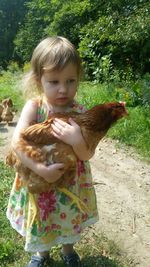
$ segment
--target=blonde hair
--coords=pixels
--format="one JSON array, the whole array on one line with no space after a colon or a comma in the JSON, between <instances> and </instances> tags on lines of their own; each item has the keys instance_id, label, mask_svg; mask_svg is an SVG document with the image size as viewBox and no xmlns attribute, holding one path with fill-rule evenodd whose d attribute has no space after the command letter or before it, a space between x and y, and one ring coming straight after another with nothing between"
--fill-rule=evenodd
<instances>
[{"instance_id":1,"label":"blonde hair","mask_svg":"<svg viewBox=\"0 0 150 267\"><path fill-rule=\"evenodd\" d=\"M77 68L77 72L78 78L79 80L81 75L82 69L81 64L81 60L77 51L74 46L70 41L63 37L59 36L55 37L49 37L41 41L34 50L33 53L31 60L31 70L26 76L24 80L24 88L26 92L33 92L38 91L39 94L42 93L42 89L40 85L40 81L44 71L48 71L59 70L63 69L68 63L73 63Z\"/></svg>"}]
</instances>

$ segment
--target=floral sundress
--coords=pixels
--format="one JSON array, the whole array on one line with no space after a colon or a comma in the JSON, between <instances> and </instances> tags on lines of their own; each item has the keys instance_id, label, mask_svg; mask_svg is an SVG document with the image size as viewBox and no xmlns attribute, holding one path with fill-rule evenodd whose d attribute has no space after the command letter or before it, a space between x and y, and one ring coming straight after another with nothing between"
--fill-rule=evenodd
<instances>
[{"instance_id":1,"label":"floral sundress","mask_svg":"<svg viewBox=\"0 0 150 267\"><path fill-rule=\"evenodd\" d=\"M88 210L83 211L73 202L71 198L64 193L56 189L50 189L49 191L38 194L33 194L29 193L27 186L23 185L21 177L16 172L16 175L10 195L7 211L7 217L9 220L12 227L25 238L25 251L36 252L48 251L52 247L58 244L71 244L80 240L83 229L88 226L97 222L98 220L98 215L95 190L93 186L90 166L88 161L84 161L78 160L75 176L69 184L67 190L73 194L85 204ZM50 115L41 103L37 110L37 122L42 122ZM81 113L85 112L84 107L74 102L68 111L75 111ZM36 211L36 216L31 221L32 211L31 206L32 198L34 198L34 203Z\"/></svg>"}]
</instances>

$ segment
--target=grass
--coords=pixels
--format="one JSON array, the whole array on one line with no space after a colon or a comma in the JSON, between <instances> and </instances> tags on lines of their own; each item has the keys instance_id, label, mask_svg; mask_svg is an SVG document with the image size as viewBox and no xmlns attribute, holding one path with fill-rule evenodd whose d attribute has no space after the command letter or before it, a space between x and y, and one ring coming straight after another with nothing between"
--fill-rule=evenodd
<instances>
[{"instance_id":1,"label":"grass","mask_svg":"<svg viewBox=\"0 0 150 267\"><path fill-rule=\"evenodd\" d=\"M135 107L137 108L128 108L129 116L121 121L120 123L115 125L116 126L112 128L109 133L109 137L116 139L117 139L122 143L128 146L133 146L131 147L135 148L136 152L140 155L146 160L150 162L150 144L149 140L150 126L150 118L149 111L148 109L144 109L140 107Z\"/></svg>"},{"instance_id":2,"label":"grass","mask_svg":"<svg viewBox=\"0 0 150 267\"><path fill-rule=\"evenodd\" d=\"M8 71L3 74L5 75L0 76L0 101L6 98L11 97L12 100L14 104L14 109L18 111L20 111L23 105L24 101L22 96L22 92L20 87L19 82L21 79L21 75L23 75L19 72L17 72L12 74L12 73Z\"/></svg>"}]
</instances>

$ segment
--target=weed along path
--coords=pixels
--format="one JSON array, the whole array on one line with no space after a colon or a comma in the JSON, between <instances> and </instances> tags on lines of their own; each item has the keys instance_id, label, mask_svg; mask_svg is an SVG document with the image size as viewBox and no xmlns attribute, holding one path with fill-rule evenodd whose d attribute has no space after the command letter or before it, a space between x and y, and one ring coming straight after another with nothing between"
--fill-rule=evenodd
<instances>
[{"instance_id":1,"label":"weed along path","mask_svg":"<svg viewBox=\"0 0 150 267\"><path fill-rule=\"evenodd\" d=\"M102 232L110 239L114 240L118 245L127 255L127 256L133 260L130 266L143 267L150 267L150 165L140 160L136 154L132 150L125 147L118 148L117 142L107 139L103 139L97 148L94 157L90 160L94 179L97 197L100 221L94 226L94 228L97 234ZM5 124L0 123L0 136L3 140L0 149L0 159L3 160L10 147L11 138L15 127L15 123L8 126Z\"/></svg>"}]
</instances>

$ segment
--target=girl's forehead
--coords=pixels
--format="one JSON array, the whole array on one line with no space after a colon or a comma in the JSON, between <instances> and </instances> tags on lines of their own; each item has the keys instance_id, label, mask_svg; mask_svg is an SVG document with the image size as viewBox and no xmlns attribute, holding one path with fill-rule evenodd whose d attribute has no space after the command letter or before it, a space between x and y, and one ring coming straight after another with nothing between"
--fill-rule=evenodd
<instances>
[{"instance_id":1,"label":"girl's forehead","mask_svg":"<svg viewBox=\"0 0 150 267\"><path fill-rule=\"evenodd\" d=\"M45 70L44 72L44 76L55 76L59 75L66 76L77 76L77 66L75 64L71 63L68 64L64 67L61 69L57 68L53 70L49 71L50 70Z\"/></svg>"}]
</instances>

